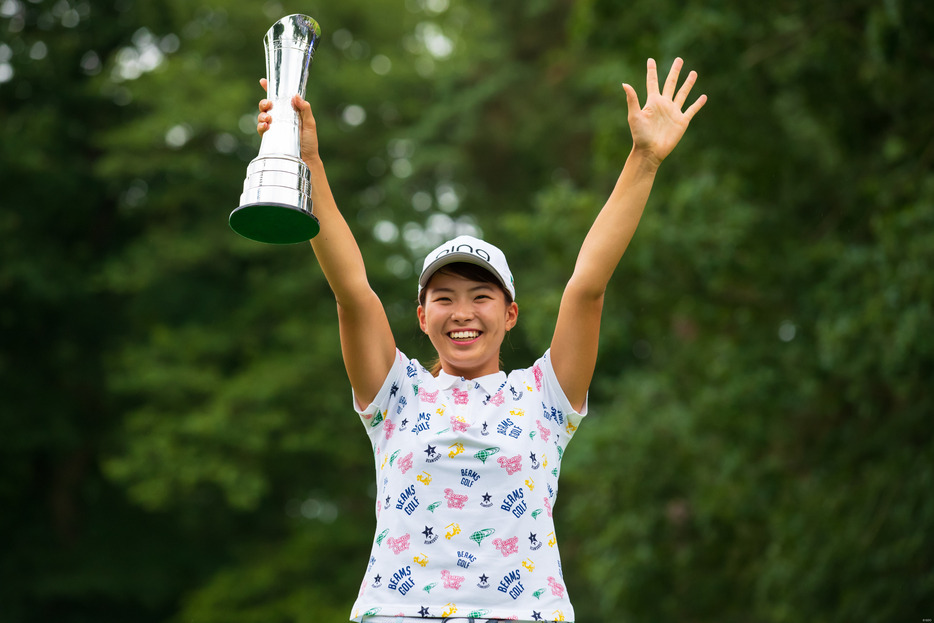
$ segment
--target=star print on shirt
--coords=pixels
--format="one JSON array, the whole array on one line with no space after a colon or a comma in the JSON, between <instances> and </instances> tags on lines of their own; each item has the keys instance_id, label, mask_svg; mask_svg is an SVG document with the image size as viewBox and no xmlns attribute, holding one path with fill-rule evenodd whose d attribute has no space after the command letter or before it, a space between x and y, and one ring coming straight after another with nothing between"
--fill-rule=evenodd
<instances>
[{"instance_id":1,"label":"star print on shirt","mask_svg":"<svg viewBox=\"0 0 934 623\"><path fill-rule=\"evenodd\" d=\"M487 576L484 574L480 576L480 579L481 583L486 583L488 580L488 576Z\"/></svg>"},{"instance_id":2,"label":"star print on shirt","mask_svg":"<svg viewBox=\"0 0 934 623\"><path fill-rule=\"evenodd\" d=\"M485 493L482 497L484 502L491 502L491 496L489 493Z\"/></svg>"},{"instance_id":3,"label":"star print on shirt","mask_svg":"<svg viewBox=\"0 0 934 623\"><path fill-rule=\"evenodd\" d=\"M436 447L429 444L424 452L428 455L429 458L433 456L436 452Z\"/></svg>"},{"instance_id":4,"label":"star print on shirt","mask_svg":"<svg viewBox=\"0 0 934 623\"><path fill-rule=\"evenodd\" d=\"M532 533L531 532L529 537L528 537L531 543L534 544L537 540L536 534Z\"/></svg>"},{"instance_id":5,"label":"star print on shirt","mask_svg":"<svg viewBox=\"0 0 934 623\"><path fill-rule=\"evenodd\" d=\"M533 620L538 621L542 620L541 616L542 615L538 612L533 611Z\"/></svg>"},{"instance_id":6,"label":"star print on shirt","mask_svg":"<svg viewBox=\"0 0 934 623\"><path fill-rule=\"evenodd\" d=\"M427 607L422 607L419 612L419 613L421 617L425 618L429 616L429 611Z\"/></svg>"},{"instance_id":7,"label":"star print on shirt","mask_svg":"<svg viewBox=\"0 0 934 623\"><path fill-rule=\"evenodd\" d=\"M377 584L379 584L381 580L381 577L382 576L379 575L375 576L374 581Z\"/></svg>"},{"instance_id":8,"label":"star print on shirt","mask_svg":"<svg viewBox=\"0 0 934 623\"><path fill-rule=\"evenodd\" d=\"M424 531L421 533L427 538L425 539L430 539L433 535L433 528L428 526L426 526Z\"/></svg>"}]
</instances>

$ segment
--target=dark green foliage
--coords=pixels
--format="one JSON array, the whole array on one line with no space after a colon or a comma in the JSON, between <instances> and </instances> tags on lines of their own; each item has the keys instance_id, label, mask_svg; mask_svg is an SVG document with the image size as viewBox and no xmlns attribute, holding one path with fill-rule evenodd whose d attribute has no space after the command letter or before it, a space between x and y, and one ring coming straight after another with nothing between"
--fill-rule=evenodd
<instances>
[{"instance_id":1,"label":"dark green foliage","mask_svg":"<svg viewBox=\"0 0 934 623\"><path fill-rule=\"evenodd\" d=\"M440 239L474 227L507 250L516 278L521 321L502 352L507 366L526 365L547 346L560 297L578 247L630 150L622 81L644 94L644 58L652 55L665 70L676 54L698 71L708 103L661 172L642 224L608 291L591 411L567 454L558 517L567 583L581 621L918 621L934 613L934 403L934 223L933 8L915 1L677 3L673 2L426 0L312 3L6 0L0 16L0 392L0 622L240 622L346 621L373 537L372 458L363 429L355 420L340 355L333 298L308 246L270 247L240 239L225 225L259 141L254 131L264 32L280 16L299 11L315 16L325 32L308 85L332 188L359 241L402 348L426 361L432 350L415 325L415 266Z\"/></svg>"}]
</instances>

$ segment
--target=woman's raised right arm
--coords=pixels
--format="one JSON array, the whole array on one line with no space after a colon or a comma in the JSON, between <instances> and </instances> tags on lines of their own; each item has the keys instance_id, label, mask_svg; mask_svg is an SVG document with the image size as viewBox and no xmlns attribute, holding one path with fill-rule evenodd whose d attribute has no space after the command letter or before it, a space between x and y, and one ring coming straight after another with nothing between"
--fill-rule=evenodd
<instances>
[{"instance_id":1,"label":"woman's raised right arm","mask_svg":"<svg viewBox=\"0 0 934 623\"><path fill-rule=\"evenodd\" d=\"M396 346L383 305L369 284L362 255L349 226L339 210L330 189L323 164L319 154L315 122L309 103L296 95L291 102L302 118L301 157L311 173L313 210L320 223L320 232L311 242L316 258L336 298L338 313L342 354L349 379L360 407L366 407L376 396L394 363ZM270 99L260 101L257 130L260 134L264 133L272 120Z\"/></svg>"}]
</instances>

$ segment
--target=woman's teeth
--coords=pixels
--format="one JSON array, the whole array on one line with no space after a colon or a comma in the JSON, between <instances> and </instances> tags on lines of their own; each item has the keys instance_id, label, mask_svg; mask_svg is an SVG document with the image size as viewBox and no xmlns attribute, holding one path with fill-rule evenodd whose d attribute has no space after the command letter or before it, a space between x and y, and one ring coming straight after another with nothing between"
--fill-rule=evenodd
<instances>
[{"instance_id":1,"label":"woman's teeth","mask_svg":"<svg viewBox=\"0 0 934 623\"><path fill-rule=\"evenodd\" d=\"M449 334L452 339L459 340L465 340L474 339L480 336L480 331L456 331Z\"/></svg>"}]
</instances>

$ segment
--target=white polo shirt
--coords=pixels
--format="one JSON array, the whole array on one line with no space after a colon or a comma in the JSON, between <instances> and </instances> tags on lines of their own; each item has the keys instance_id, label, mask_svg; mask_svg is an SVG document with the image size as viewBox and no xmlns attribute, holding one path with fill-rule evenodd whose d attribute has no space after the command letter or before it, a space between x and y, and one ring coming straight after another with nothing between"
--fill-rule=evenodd
<instances>
[{"instance_id":1,"label":"white polo shirt","mask_svg":"<svg viewBox=\"0 0 934 623\"><path fill-rule=\"evenodd\" d=\"M556 500L561 457L587 409L576 413L561 390L546 352L531 368L494 374L469 381L442 373L435 379L421 364L397 351L396 361L374 402L360 413L374 449L377 478L376 533L365 577L351 615L355 622L368 615L423 617L469 617L531 621L573 621L574 615L563 579L552 515Z\"/></svg>"}]
</instances>

